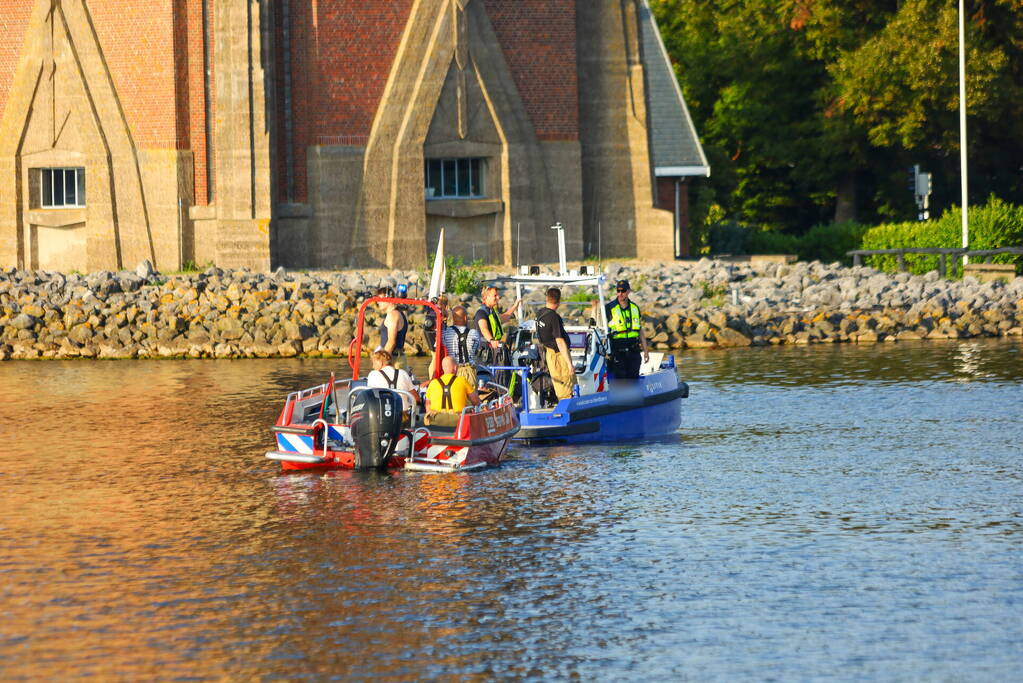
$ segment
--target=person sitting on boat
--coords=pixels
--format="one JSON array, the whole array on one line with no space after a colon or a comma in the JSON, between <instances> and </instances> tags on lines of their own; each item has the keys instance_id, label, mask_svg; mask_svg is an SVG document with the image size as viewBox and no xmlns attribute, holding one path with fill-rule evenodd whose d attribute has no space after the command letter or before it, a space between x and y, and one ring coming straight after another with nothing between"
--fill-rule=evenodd
<instances>
[{"instance_id":1,"label":"person sitting on boat","mask_svg":"<svg viewBox=\"0 0 1023 683\"><path fill-rule=\"evenodd\" d=\"M407 392L414 397L418 395L416 386L409 374L403 369L395 368L391 363L391 356L386 350L376 350L371 355L373 369L367 376L367 386L373 388L387 388ZM405 413L410 413L412 408L409 396L402 395Z\"/></svg>"},{"instance_id":2,"label":"person sitting on boat","mask_svg":"<svg viewBox=\"0 0 1023 683\"><path fill-rule=\"evenodd\" d=\"M610 370L616 379L625 380L634 380L639 378L642 352L642 362L647 362L649 358L648 346L642 326L642 317L639 307L628 298L631 290L628 280L618 280L616 287L617 299L606 304L605 309L609 332L610 344Z\"/></svg>"},{"instance_id":3,"label":"person sitting on boat","mask_svg":"<svg viewBox=\"0 0 1023 683\"><path fill-rule=\"evenodd\" d=\"M482 305L475 315L474 320L474 328L478 330L483 339L483 343L495 350L500 349L504 341L503 323L509 321L514 315L515 311L521 304L521 300L517 300L508 310L501 314L497 307L499 297L496 286L488 286L482 290Z\"/></svg>"},{"instance_id":4,"label":"person sitting on boat","mask_svg":"<svg viewBox=\"0 0 1023 683\"><path fill-rule=\"evenodd\" d=\"M442 376L432 379L426 390L426 424L452 427L457 425L460 415L467 404L480 405L480 399L474 388L462 377L457 375L457 364L452 356L445 356L441 362Z\"/></svg>"},{"instance_id":5,"label":"person sitting on boat","mask_svg":"<svg viewBox=\"0 0 1023 683\"><path fill-rule=\"evenodd\" d=\"M570 353L569 340L562 318L557 312L561 299L561 289L552 286L546 292L546 304L539 312L536 319L538 339L543 347L547 369L553 383L556 396L559 400L572 396L576 380L574 368Z\"/></svg>"},{"instance_id":6,"label":"person sitting on boat","mask_svg":"<svg viewBox=\"0 0 1023 683\"><path fill-rule=\"evenodd\" d=\"M380 326L380 343L377 350L385 350L390 354L392 365L399 369L407 367L407 362L405 357L404 348L408 327L407 320L404 313L394 304L389 302L377 302L377 307L384 315L384 319ZM394 298L394 291L388 287L381 287L376 291L376 296Z\"/></svg>"}]
</instances>

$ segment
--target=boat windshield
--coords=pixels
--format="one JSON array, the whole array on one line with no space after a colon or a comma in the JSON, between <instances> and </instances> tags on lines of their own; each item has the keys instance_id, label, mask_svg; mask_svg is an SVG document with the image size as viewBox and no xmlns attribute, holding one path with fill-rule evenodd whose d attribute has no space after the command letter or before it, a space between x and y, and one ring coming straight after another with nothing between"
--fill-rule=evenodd
<instances>
[{"instance_id":1,"label":"boat windshield","mask_svg":"<svg viewBox=\"0 0 1023 683\"><path fill-rule=\"evenodd\" d=\"M580 349L585 350L587 347L587 338L588 334L585 332L568 332L569 340L569 347L572 349Z\"/></svg>"}]
</instances>

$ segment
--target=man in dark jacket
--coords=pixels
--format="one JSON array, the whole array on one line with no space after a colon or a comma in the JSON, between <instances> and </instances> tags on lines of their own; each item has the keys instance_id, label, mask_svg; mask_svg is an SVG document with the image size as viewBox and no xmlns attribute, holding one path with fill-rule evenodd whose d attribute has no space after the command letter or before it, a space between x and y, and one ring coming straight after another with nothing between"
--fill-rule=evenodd
<instances>
[{"instance_id":1,"label":"man in dark jacket","mask_svg":"<svg viewBox=\"0 0 1023 683\"><path fill-rule=\"evenodd\" d=\"M639 307L628 298L631 290L628 280L618 280L616 287L617 298L606 305L606 310L611 348L610 369L616 379L639 379L642 352L642 363L649 360L648 346L642 327L642 317Z\"/></svg>"}]
</instances>

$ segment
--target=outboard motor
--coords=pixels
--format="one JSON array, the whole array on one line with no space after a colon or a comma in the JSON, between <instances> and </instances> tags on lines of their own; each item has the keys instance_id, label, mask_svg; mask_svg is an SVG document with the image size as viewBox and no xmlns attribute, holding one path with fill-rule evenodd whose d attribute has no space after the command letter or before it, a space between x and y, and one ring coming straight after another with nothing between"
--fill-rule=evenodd
<instances>
[{"instance_id":1,"label":"outboard motor","mask_svg":"<svg viewBox=\"0 0 1023 683\"><path fill-rule=\"evenodd\" d=\"M403 405L401 395L388 389L372 388L358 392L353 400L352 411L349 422L352 438L355 444L355 469L381 468L393 453L400 437Z\"/></svg>"}]
</instances>

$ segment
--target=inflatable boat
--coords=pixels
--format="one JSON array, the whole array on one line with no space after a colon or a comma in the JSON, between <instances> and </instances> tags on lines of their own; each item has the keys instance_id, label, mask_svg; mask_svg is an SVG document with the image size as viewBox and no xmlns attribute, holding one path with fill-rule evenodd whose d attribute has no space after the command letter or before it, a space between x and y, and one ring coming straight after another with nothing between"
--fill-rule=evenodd
<instances>
[{"instance_id":1,"label":"inflatable boat","mask_svg":"<svg viewBox=\"0 0 1023 683\"><path fill-rule=\"evenodd\" d=\"M338 380L332 375L325 384L290 393L272 429L277 448L264 454L266 458L280 462L283 471L319 469L371 469L394 468L436 472L451 472L477 469L502 462L511 439L519 429L518 413L505 387L492 386L491 399L477 407L467 406L459 416L455 427L445 427L425 424L419 411L419 397L403 391L367 387L365 380L359 377L366 307L377 302L388 302L410 306L437 307L430 302L416 299L371 297L359 309L356 336L349 350L349 364L352 370L352 379ZM436 343L441 344L439 325Z\"/></svg>"}]
</instances>

